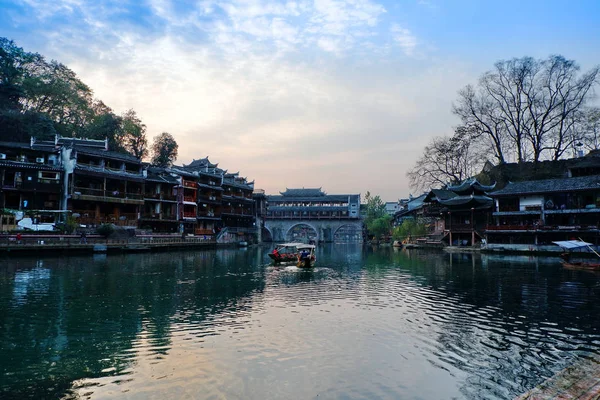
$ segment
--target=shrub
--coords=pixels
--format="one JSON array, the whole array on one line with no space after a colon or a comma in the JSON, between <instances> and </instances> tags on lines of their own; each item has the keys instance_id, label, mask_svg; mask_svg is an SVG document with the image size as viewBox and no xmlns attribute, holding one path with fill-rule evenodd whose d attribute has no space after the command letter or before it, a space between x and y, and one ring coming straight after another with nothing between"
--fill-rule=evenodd
<instances>
[{"instance_id":1,"label":"shrub","mask_svg":"<svg viewBox=\"0 0 600 400\"><path fill-rule=\"evenodd\" d=\"M98 227L97 226L96 232L100 235L106 238L108 238L114 231L115 230L112 224L103 224Z\"/></svg>"}]
</instances>

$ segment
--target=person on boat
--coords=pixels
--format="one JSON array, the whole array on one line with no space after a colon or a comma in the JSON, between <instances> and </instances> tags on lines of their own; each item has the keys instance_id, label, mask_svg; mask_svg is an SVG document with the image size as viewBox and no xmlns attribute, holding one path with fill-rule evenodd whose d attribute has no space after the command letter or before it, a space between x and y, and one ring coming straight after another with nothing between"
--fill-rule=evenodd
<instances>
[{"instance_id":1,"label":"person on boat","mask_svg":"<svg viewBox=\"0 0 600 400\"><path fill-rule=\"evenodd\" d=\"M308 258L309 256L309 251L305 249L301 251L300 256L300 260L304 260Z\"/></svg>"},{"instance_id":2,"label":"person on boat","mask_svg":"<svg viewBox=\"0 0 600 400\"><path fill-rule=\"evenodd\" d=\"M273 256L277 257L275 258L280 258L280 254L277 248L275 248L272 252Z\"/></svg>"}]
</instances>

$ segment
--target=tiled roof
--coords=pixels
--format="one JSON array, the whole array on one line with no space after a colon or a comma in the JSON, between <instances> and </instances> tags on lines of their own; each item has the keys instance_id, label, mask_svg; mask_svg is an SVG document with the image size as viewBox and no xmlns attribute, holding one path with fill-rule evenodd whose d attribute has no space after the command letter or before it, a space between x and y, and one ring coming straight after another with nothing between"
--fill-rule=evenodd
<instances>
[{"instance_id":1,"label":"tiled roof","mask_svg":"<svg viewBox=\"0 0 600 400\"><path fill-rule=\"evenodd\" d=\"M477 195L469 195L467 196L458 196L448 199L439 201L441 202L439 203L451 209L456 208L485 208L493 206L493 199L487 196Z\"/></svg>"},{"instance_id":2,"label":"tiled roof","mask_svg":"<svg viewBox=\"0 0 600 400\"><path fill-rule=\"evenodd\" d=\"M321 188L295 188L291 189L287 187L285 192L280 192L281 195L287 197L321 197L326 196L326 193L321 190Z\"/></svg>"},{"instance_id":3,"label":"tiled roof","mask_svg":"<svg viewBox=\"0 0 600 400\"><path fill-rule=\"evenodd\" d=\"M600 190L600 175L587 176L568 178L549 179L532 181L511 182L503 189L490 193L490 197L496 197L516 195L527 194L535 194L589 190Z\"/></svg>"},{"instance_id":4,"label":"tiled roof","mask_svg":"<svg viewBox=\"0 0 600 400\"><path fill-rule=\"evenodd\" d=\"M273 195L268 195L266 199L270 202L292 202L307 201L330 202L343 202L348 201L354 203L358 203L359 195L339 194L341 195L329 195L308 197L304 197Z\"/></svg>"},{"instance_id":5,"label":"tiled roof","mask_svg":"<svg viewBox=\"0 0 600 400\"><path fill-rule=\"evenodd\" d=\"M0 166L12 167L17 168L21 168L38 170L57 171L62 171L62 168L59 166L53 166L46 164L42 164L26 162L22 162L6 160L0 160Z\"/></svg>"},{"instance_id":6,"label":"tiled roof","mask_svg":"<svg viewBox=\"0 0 600 400\"><path fill-rule=\"evenodd\" d=\"M432 189L426 196L424 199L425 202L430 202L434 200L440 201L443 200L450 199L459 195L449 190L439 189Z\"/></svg>"},{"instance_id":7,"label":"tiled roof","mask_svg":"<svg viewBox=\"0 0 600 400\"><path fill-rule=\"evenodd\" d=\"M483 185L478 182L475 178L469 178L464 181L458 185L448 185L447 190L454 192L458 194L463 194L470 193L474 191L483 192L487 192L492 191L496 186L496 182L492 185Z\"/></svg>"},{"instance_id":8,"label":"tiled roof","mask_svg":"<svg viewBox=\"0 0 600 400\"><path fill-rule=\"evenodd\" d=\"M141 160L130 154L117 152L113 151L108 151L103 149L86 147L85 146L76 145L72 148L79 153L83 154L96 156L104 158L116 159L118 160L141 164Z\"/></svg>"},{"instance_id":9,"label":"tiled roof","mask_svg":"<svg viewBox=\"0 0 600 400\"><path fill-rule=\"evenodd\" d=\"M97 176L108 176L115 179L121 178L125 178L132 181L141 182L145 179L141 174L135 174L123 171L118 171L106 169L99 167L94 167L85 165L77 164L75 168L76 170L90 175Z\"/></svg>"}]
</instances>

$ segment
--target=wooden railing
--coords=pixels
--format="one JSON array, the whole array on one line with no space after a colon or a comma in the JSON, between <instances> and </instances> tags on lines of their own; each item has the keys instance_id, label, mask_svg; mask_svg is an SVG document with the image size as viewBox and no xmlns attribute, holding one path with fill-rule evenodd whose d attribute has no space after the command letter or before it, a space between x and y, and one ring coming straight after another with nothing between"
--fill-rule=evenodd
<instances>
[{"instance_id":1,"label":"wooden railing","mask_svg":"<svg viewBox=\"0 0 600 400\"><path fill-rule=\"evenodd\" d=\"M78 195L87 195L101 197L117 198L134 199L139 200L143 199L143 195L140 193L133 193L123 192L117 189L110 190L106 190L80 187L73 187L73 194Z\"/></svg>"},{"instance_id":2,"label":"wooden railing","mask_svg":"<svg viewBox=\"0 0 600 400\"><path fill-rule=\"evenodd\" d=\"M488 230L512 230L517 231L524 230L522 231L529 230L533 230L537 228L533 225L489 225L485 228Z\"/></svg>"}]
</instances>

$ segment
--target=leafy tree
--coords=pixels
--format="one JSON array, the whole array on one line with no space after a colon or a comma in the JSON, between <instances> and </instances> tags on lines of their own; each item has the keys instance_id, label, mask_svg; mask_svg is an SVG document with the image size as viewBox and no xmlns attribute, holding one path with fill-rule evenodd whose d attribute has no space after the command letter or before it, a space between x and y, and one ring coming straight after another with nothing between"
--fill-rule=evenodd
<instances>
[{"instance_id":1,"label":"leafy tree","mask_svg":"<svg viewBox=\"0 0 600 400\"><path fill-rule=\"evenodd\" d=\"M381 199L379 195L373 196L371 194L368 190L365 195L366 207L366 211L365 224L372 220L379 218L385 215L386 213L385 207L385 203Z\"/></svg>"},{"instance_id":2,"label":"leafy tree","mask_svg":"<svg viewBox=\"0 0 600 400\"><path fill-rule=\"evenodd\" d=\"M122 114L122 128L123 132L122 141L122 146L131 154L140 159L144 158L148 154L146 132L146 127L133 109L131 109Z\"/></svg>"},{"instance_id":3,"label":"leafy tree","mask_svg":"<svg viewBox=\"0 0 600 400\"><path fill-rule=\"evenodd\" d=\"M390 233L392 218L388 213L382 216L372 220L367 223L367 229L369 233L377 238Z\"/></svg>"},{"instance_id":4,"label":"leafy tree","mask_svg":"<svg viewBox=\"0 0 600 400\"><path fill-rule=\"evenodd\" d=\"M393 231L392 235L394 240L398 240L401 241L410 238L415 238L425 236L427 233L427 228L425 224L421 222L417 221L413 219L406 219L401 225L396 227Z\"/></svg>"},{"instance_id":5,"label":"leafy tree","mask_svg":"<svg viewBox=\"0 0 600 400\"><path fill-rule=\"evenodd\" d=\"M152 146L152 164L161 167L170 167L177 158L178 152L178 145L172 135L166 132L164 132L155 137Z\"/></svg>"},{"instance_id":6,"label":"leafy tree","mask_svg":"<svg viewBox=\"0 0 600 400\"><path fill-rule=\"evenodd\" d=\"M392 217L387 214L385 208L385 204L381 199L379 195L373 196L368 190L365 196L366 206L366 213L364 222L370 234L379 237L390 232L391 224Z\"/></svg>"}]
</instances>

